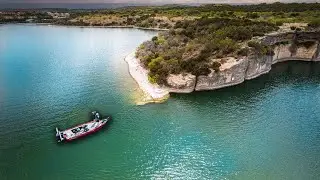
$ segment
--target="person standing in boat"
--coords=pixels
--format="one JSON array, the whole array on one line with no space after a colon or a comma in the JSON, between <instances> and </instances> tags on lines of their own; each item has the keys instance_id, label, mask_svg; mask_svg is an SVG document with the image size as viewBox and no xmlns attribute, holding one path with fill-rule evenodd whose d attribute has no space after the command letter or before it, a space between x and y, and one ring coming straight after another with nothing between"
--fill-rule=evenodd
<instances>
[{"instance_id":1,"label":"person standing in boat","mask_svg":"<svg viewBox=\"0 0 320 180\"><path fill-rule=\"evenodd\" d=\"M96 120L98 121L100 118L100 116L98 112L96 112L95 117Z\"/></svg>"}]
</instances>

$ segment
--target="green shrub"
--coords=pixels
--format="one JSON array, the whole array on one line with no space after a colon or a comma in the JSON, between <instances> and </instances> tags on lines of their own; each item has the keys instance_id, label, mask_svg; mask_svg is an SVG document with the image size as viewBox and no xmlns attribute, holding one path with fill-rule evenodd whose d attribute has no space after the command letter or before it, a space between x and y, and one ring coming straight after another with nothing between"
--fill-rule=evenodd
<instances>
[{"instance_id":1,"label":"green shrub","mask_svg":"<svg viewBox=\"0 0 320 180\"><path fill-rule=\"evenodd\" d=\"M162 45L160 44L164 44L166 41L163 36L159 36L157 39L156 44L160 45L159 44Z\"/></svg>"},{"instance_id":2,"label":"green shrub","mask_svg":"<svg viewBox=\"0 0 320 180\"><path fill-rule=\"evenodd\" d=\"M156 42L158 39L157 35L156 37L155 35L152 39L153 42Z\"/></svg>"},{"instance_id":3,"label":"green shrub","mask_svg":"<svg viewBox=\"0 0 320 180\"><path fill-rule=\"evenodd\" d=\"M247 13L246 17L251 19L255 19L261 17L257 14L259 13Z\"/></svg>"},{"instance_id":4,"label":"green shrub","mask_svg":"<svg viewBox=\"0 0 320 180\"><path fill-rule=\"evenodd\" d=\"M148 78L149 82L153 83L151 84L156 84L158 82L159 76L157 75L150 75L149 73Z\"/></svg>"},{"instance_id":5,"label":"green shrub","mask_svg":"<svg viewBox=\"0 0 320 180\"><path fill-rule=\"evenodd\" d=\"M240 56L248 56L249 52L249 48L243 48L241 49L236 53Z\"/></svg>"},{"instance_id":6,"label":"green shrub","mask_svg":"<svg viewBox=\"0 0 320 180\"><path fill-rule=\"evenodd\" d=\"M219 42L220 51L224 54L228 54L235 51L237 49L237 45L232 39L228 38L224 39Z\"/></svg>"},{"instance_id":7,"label":"green shrub","mask_svg":"<svg viewBox=\"0 0 320 180\"><path fill-rule=\"evenodd\" d=\"M198 63L194 65L192 70L191 73L197 76L201 76L202 75L206 76L207 75L211 72L209 68L209 65L206 63Z\"/></svg>"},{"instance_id":8,"label":"green shrub","mask_svg":"<svg viewBox=\"0 0 320 180\"><path fill-rule=\"evenodd\" d=\"M309 27L316 28L320 27L320 19L319 18L317 19L312 20L309 24L308 22L308 25Z\"/></svg>"},{"instance_id":9,"label":"green shrub","mask_svg":"<svg viewBox=\"0 0 320 180\"><path fill-rule=\"evenodd\" d=\"M249 47L255 48L261 45L259 44L261 43L259 43L255 41L249 41L248 44Z\"/></svg>"},{"instance_id":10,"label":"green shrub","mask_svg":"<svg viewBox=\"0 0 320 180\"><path fill-rule=\"evenodd\" d=\"M254 52L258 55L265 55L269 53L270 53L272 52L268 52L268 47L261 44L261 43L254 41L249 41L248 44L249 47L253 48Z\"/></svg>"},{"instance_id":11,"label":"green shrub","mask_svg":"<svg viewBox=\"0 0 320 180\"><path fill-rule=\"evenodd\" d=\"M278 26L282 26L283 24L283 22L281 21L276 21L275 25Z\"/></svg>"},{"instance_id":12,"label":"green shrub","mask_svg":"<svg viewBox=\"0 0 320 180\"><path fill-rule=\"evenodd\" d=\"M143 44L142 43L139 47L139 49L145 49L145 45Z\"/></svg>"},{"instance_id":13,"label":"green shrub","mask_svg":"<svg viewBox=\"0 0 320 180\"><path fill-rule=\"evenodd\" d=\"M300 13L290 13L291 18L292 17L296 17L300 15Z\"/></svg>"},{"instance_id":14,"label":"green shrub","mask_svg":"<svg viewBox=\"0 0 320 180\"><path fill-rule=\"evenodd\" d=\"M167 61L167 65L166 69L167 68L169 73L177 74L180 73L181 69L180 68L179 60L175 59L171 59Z\"/></svg>"},{"instance_id":15,"label":"green shrub","mask_svg":"<svg viewBox=\"0 0 320 180\"><path fill-rule=\"evenodd\" d=\"M153 59L157 58L159 56L156 54L151 54L140 58L141 61L145 67L148 67L148 65L152 60Z\"/></svg>"},{"instance_id":16,"label":"green shrub","mask_svg":"<svg viewBox=\"0 0 320 180\"><path fill-rule=\"evenodd\" d=\"M142 49L140 54L145 57L140 58L145 67L149 69L149 76L150 81L160 84L166 84L166 79L169 74L177 74L186 72L191 73L197 76L202 75L208 75L211 71L209 70L219 71L221 65L219 62L211 63L209 60L213 58L220 58L232 55L247 56L250 52L250 50L259 55L273 55L273 49L256 42L249 42L248 44L251 48L244 48L240 49L240 42L244 42L251 39L255 36L261 36L269 32L277 30L279 28L274 24L261 21L255 21L244 18L210 18L207 13L201 14L202 18L194 20L190 20L178 21L170 31L162 33L158 37L153 37L146 49ZM232 14L227 11L225 11L228 16ZM255 16L255 13L252 13L251 18Z\"/></svg>"},{"instance_id":17,"label":"green shrub","mask_svg":"<svg viewBox=\"0 0 320 180\"><path fill-rule=\"evenodd\" d=\"M211 67L214 71L219 72L220 70L221 63L215 61L215 62L212 63Z\"/></svg>"},{"instance_id":18,"label":"green shrub","mask_svg":"<svg viewBox=\"0 0 320 180\"><path fill-rule=\"evenodd\" d=\"M149 62L147 67L151 70L150 71L154 72L161 68L161 62L164 61L163 57L156 57L158 58L153 59Z\"/></svg>"},{"instance_id":19,"label":"green shrub","mask_svg":"<svg viewBox=\"0 0 320 180\"><path fill-rule=\"evenodd\" d=\"M232 39L237 41L241 41L248 40L252 38L252 31L251 33L250 28L243 26L231 26L229 27L224 29L225 32L228 37Z\"/></svg>"}]
</instances>

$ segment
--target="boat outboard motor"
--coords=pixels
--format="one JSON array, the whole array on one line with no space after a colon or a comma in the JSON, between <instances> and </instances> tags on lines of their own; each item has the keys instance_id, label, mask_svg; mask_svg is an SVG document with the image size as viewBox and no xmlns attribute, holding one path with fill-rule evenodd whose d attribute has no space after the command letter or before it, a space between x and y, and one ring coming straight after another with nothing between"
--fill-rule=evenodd
<instances>
[{"instance_id":1,"label":"boat outboard motor","mask_svg":"<svg viewBox=\"0 0 320 180\"><path fill-rule=\"evenodd\" d=\"M98 112L94 111L93 110L91 118L94 120L96 117L96 113Z\"/></svg>"},{"instance_id":2,"label":"boat outboard motor","mask_svg":"<svg viewBox=\"0 0 320 180\"><path fill-rule=\"evenodd\" d=\"M56 133L57 131L56 135L57 141L60 142L64 140L63 135L62 137L60 130L59 132L58 128L56 128Z\"/></svg>"},{"instance_id":3,"label":"boat outboard motor","mask_svg":"<svg viewBox=\"0 0 320 180\"><path fill-rule=\"evenodd\" d=\"M98 114L96 111L95 118L97 120L101 119L100 118L99 112Z\"/></svg>"}]
</instances>

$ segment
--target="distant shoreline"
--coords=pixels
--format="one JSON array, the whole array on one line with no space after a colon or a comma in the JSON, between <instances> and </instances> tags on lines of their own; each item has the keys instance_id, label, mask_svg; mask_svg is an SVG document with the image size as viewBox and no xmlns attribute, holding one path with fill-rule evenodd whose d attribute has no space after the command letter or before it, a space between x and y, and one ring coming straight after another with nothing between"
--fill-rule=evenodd
<instances>
[{"instance_id":1,"label":"distant shoreline","mask_svg":"<svg viewBox=\"0 0 320 180\"><path fill-rule=\"evenodd\" d=\"M156 31L168 31L169 29L153 28L147 28L135 26L86 26L70 25L65 25L55 24L51 24L49 25L56 26L60 26L73 27L88 28L118 28L133 29L149 30Z\"/></svg>"},{"instance_id":2,"label":"distant shoreline","mask_svg":"<svg viewBox=\"0 0 320 180\"><path fill-rule=\"evenodd\" d=\"M120 28L137 29L145 30L160 31L167 31L170 29L156 28L147 28L136 26L87 26L71 25L56 24L50 23L2 23L4 24L0 24L0 25L13 24L30 25L46 25L57 26L68 27L72 27L89 28Z\"/></svg>"}]
</instances>

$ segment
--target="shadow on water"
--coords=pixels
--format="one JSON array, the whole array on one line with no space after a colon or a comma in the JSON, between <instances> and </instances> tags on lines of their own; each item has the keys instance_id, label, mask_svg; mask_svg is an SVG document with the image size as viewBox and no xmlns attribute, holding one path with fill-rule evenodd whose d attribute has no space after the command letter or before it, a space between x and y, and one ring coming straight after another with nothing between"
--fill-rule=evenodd
<instances>
[{"instance_id":1,"label":"shadow on water","mask_svg":"<svg viewBox=\"0 0 320 180\"><path fill-rule=\"evenodd\" d=\"M279 87L303 86L307 83L309 85L314 85L318 86L320 82L320 62L312 62L290 61L276 64L272 66L272 69L269 73L235 86L224 88L212 91L204 91L193 93L187 94L172 94L171 98L178 100L186 100L195 103L200 103L221 102L232 99L234 101L242 102L243 101L247 101L251 99L256 99L262 96L267 92Z\"/></svg>"}]
</instances>

